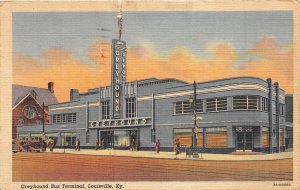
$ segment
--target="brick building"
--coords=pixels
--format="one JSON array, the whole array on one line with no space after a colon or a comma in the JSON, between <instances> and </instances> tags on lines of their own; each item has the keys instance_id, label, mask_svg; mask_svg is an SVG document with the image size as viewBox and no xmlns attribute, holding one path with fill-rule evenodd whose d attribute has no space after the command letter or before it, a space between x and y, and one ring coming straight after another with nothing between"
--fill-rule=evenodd
<instances>
[{"instance_id":1,"label":"brick building","mask_svg":"<svg viewBox=\"0 0 300 190\"><path fill-rule=\"evenodd\" d=\"M58 103L57 99L54 94L54 85L53 81L48 83L48 88L41 88L19 85L13 85L12 88L12 138L14 139L18 136L16 135L17 131L17 127L23 127L21 126L26 125L43 124L43 114L44 116L44 122L49 124L48 111L48 105ZM43 112L43 102L44 104L44 115Z\"/></svg>"}]
</instances>

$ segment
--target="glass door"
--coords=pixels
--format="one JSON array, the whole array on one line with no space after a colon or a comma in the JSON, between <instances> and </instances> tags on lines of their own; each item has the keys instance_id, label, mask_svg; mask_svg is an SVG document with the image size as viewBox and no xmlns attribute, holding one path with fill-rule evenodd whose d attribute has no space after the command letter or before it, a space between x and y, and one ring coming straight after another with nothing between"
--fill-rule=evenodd
<instances>
[{"instance_id":1,"label":"glass door","mask_svg":"<svg viewBox=\"0 0 300 190\"><path fill-rule=\"evenodd\" d=\"M244 133L242 132L237 132L236 135L236 149L239 150L244 150Z\"/></svg>"},{"instance_id":2,"label":"glass door","mask_svg":"<svg viewBox=\"0 0 300 190\"><path fill-rule=\"evenodd\" d=\"M245 132L245 138L244 136L245 142L245 150L252 150L253 146L253 136L252 132Z\"/></svg>"},{"instance_id":3,"label":"glass door","mask_svg":"<svg viewBox=\"0 0 300 190\"><path fill-rule=\"evenodd\" d=\"M244 150L242 151L248 150L252 150L253 148L253 136L252 132L237 132L236 135L236 150Z\"/></svg>"}]
</instances>

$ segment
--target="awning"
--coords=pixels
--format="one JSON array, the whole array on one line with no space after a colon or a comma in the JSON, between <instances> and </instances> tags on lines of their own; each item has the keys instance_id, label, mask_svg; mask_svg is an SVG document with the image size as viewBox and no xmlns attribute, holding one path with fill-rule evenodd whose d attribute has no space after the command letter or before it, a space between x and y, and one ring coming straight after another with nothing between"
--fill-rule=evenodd
<instances>
[{"instance_id":1,"label":"awning","mask_svg":"<svg viewBox=\"0 0 300 190\"><path fill-rule=\"evenodd\" d=\"M41 137L43 135L41 134L30 134L31 137Z\"/></svg>"},{"instance_id":2,"label":"awning","mask_svg":"<svg viewBox=\"0 0 300 190\"><path fill-rule=\"evenodd\" d=\"M76 133L61 133L61 136L76 136Z\"/></svg>"},{"instance_id":3,"label":"awning","mask_svg":"<svg viewBox=\"0 0 300 190\"><path fill-rule=\"evenodd\" d=\"M28 134L18 134L19 137L28 137Z\"/></svg>"},{"instance_id":4,"label":"awning","mask_svg":"<svg viewBox=\"0 0 300 190\"><path fill-rule=\"evenodd\" d=\"M58 136L58 133L46 133L45 136L52 137L54 137Z\"/></svg>"}]
</instances>

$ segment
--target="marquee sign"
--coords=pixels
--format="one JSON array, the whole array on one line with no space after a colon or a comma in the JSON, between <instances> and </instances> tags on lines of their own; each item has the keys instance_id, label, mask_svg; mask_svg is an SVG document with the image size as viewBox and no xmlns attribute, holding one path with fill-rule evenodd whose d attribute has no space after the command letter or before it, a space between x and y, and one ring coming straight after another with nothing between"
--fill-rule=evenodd
<instances>
[{"instance_id":1,"label":"marquee sign","mask_svg":"<svg viewBox=\"0 0 300 190\"><path fill-rule=\"evenodd\" d=\"M113 118L120 118L121 113L121 109L122 101L121 103L122 98L121 85L125 83L126 81L126 42L113 39L112 42L112 109L113 107L112 114Z\"/></svg>"},{"instance_id":2,"label":"marquee sign","mask_svg":"<svg viewBox=\"0 0 300 190\"><path fill-rule=\"evenodd\" d=\"M88 125L90 129L92 128L96 128L113 127L119 127L136 126L150 126L152 121L151 122L151 118L132 118L130 119L115 119L109 120L93 121L89 121L89 125Z\"/></svg>"}]
</instances>

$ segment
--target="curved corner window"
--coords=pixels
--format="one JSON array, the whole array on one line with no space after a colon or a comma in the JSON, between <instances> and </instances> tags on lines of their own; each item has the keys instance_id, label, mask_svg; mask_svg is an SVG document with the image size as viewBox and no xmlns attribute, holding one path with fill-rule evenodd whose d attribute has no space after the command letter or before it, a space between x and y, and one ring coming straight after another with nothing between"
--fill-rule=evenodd
<instances>
[{"instance_id":1,"label":"curved corner window","mask_svg":"<svg viewBox=\"0 0 300 190\"><path fill-rule=\"evenodd\" d=\"M257 96L234 96L233 99L233 109L236 110L258 110L259 106L259 97Z\"/></svg>"}]
</instances>

